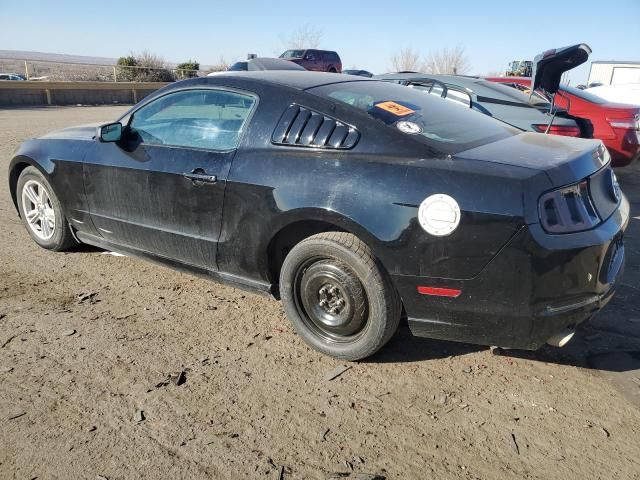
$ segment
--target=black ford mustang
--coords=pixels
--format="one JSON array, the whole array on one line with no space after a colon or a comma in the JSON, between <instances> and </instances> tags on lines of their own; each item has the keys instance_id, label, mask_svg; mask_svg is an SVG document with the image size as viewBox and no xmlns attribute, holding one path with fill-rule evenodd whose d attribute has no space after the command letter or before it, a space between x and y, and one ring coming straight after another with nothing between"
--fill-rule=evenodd
<instances>
[{"instance_id":1,"label":"black ford mustang","mask_svg":"<svg viewBox=\"0 0 640 480\"><path fill-rule=\"evenodd\" d=\"M146 98L113 124L67 129L23 142L10 164L10 192L31 237L42 247L60 251L81 242L158 261L224 282L281 297L288 316L299 334L313 347L332 356L354 360L373 354L392 337L404 310L415 335L532 350L548 341L559 346L570 337L573 327L598 311L611 297L625 257L622 241L630 210L611 170L607 150L597 141L524 133L476 112L399 85L335 74L267 71L227 73L175 83Z\"/></svg>"}]
</instances>

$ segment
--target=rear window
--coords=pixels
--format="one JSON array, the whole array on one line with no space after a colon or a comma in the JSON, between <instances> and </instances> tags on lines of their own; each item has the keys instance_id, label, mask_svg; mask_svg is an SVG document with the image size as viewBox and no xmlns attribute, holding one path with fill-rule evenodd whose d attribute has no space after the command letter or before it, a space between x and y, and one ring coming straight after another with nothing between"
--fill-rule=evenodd
<instances>
[{"instance_id":1,"label":"rear window","mask_svg":"<svg viewBox=\"0 0 640 480\"><path fill-rule=\"evenodd\" d=\"M403 127L397 122L410 122L418 126L420 131L417 137L422 139L432 147L445 153L454 153L485 144L520 133L520 131L490 117L432 95L426 95L420 91L392 83L371 81L353 81L310 88L307 92L326 98L339 101L363 111L376 120L392 128Z\"/></svg>"},{"instance_id":2,"label":"rear window","mask_svg":"<svg viewBox=\"0 0 640 480\"><path fill-rule=\"evenodd\" d=\"M329 52L325 52L324 55L326 60L332 62L337 62L339 61L339 57L337 53L335 52L327 51Z\"/></svg>"},{"instance_id":3,"label":"rear window","mask_svg":"<svg viewBox=\"0 0 640 480\"><path fill-rule=\"evenodd\" d=\"M550 103L544 97L534 92L530 99L527 88L527 94L522 90L505 85L486 81L480 81L475 83L475 93L480 96L485 96L499 100L522 104L524 106L532 106L549 110L551 107Z\"/></svg>"}]
</instances>

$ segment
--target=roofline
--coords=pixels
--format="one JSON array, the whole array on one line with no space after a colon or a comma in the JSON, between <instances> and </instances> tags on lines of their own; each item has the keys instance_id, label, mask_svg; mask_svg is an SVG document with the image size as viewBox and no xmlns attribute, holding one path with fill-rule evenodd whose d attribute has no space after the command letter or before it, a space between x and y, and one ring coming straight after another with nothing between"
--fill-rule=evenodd
<instances>
[{"instance_id":1,"label":"roofline","mask_svg":"<svg viewBox=\"0 0 640 480\"><path fill-rule=\"evenodd\" d=\"M599 61L592 61L591 64L634 64L639 66L640 68L640 61L623 61L605 60L601 60Z\"/></svg>"},{"instance_id":2,"label":"roofline","mask_svg":"<svg viewBox=\"0 0 640 480\"><path fill-rule=\"evenodd\" d=\"M348 83L363 81L375 81L375 79L361 76L351 75L344 75L343 79L331 81L327 81L322 83L303 86L292 85L285 82L269 79L244 75L247 72L243 71L229 71L225 72L220 72L221 75L210 76L187 79L170 84L168 85L174 85L179 84L182 82L191 82L195 83L199 80L219 78L223 78L246 81L257 83L261 82L269 85L289 88L300 91L305 91L314 88L333 84ZM299 72L295 70L286 70L286 72Z\"/></svg>"}]
</instances>

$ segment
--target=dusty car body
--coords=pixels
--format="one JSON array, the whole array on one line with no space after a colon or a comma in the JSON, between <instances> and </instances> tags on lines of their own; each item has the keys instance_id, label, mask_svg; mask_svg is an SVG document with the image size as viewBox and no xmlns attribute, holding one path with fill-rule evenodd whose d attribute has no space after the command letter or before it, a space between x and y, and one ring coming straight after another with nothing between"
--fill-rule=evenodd
<instances>
[{"instance_id":1,"label":"dusty car body","mask_svg":"<svg viewBox=\"0 0 640 480\"><path fill-rule=\"evenodd\" d=\"M146 98L115 122L97 127L70 128L23 142L10 163L10 192L31 237L43 247L58 251L79 242L142 257L244 288L280 297L296 330L314 349L351 361L373 354L393 336L404 309L412 332L419 336L528 349L570 337L573 328L603 307L612 296L624 262L623 234L629 219L629 204L617 186L606 149L596 141L521 132L484 115L399 85L343 75L274 71L270 72L231 72L171 84Z\"/></svg>"}]
</instances>

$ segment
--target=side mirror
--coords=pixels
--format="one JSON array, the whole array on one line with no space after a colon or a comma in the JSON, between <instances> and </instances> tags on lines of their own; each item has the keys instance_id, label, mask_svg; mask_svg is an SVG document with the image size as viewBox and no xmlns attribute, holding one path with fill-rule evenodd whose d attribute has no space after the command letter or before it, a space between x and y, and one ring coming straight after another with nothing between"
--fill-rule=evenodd
<instances>
[{"instance_id":1,"label":"side mirror","mask_svg":"<svg viewBox=\"0 0 640 480\"><path fill-rule=\"evenodd\" d=\"M122 134L122 125L119 121L114 123L106 124L98 127L98 139L102 142L117 142L121 140Z\"/></svg>"}]
</instances>

